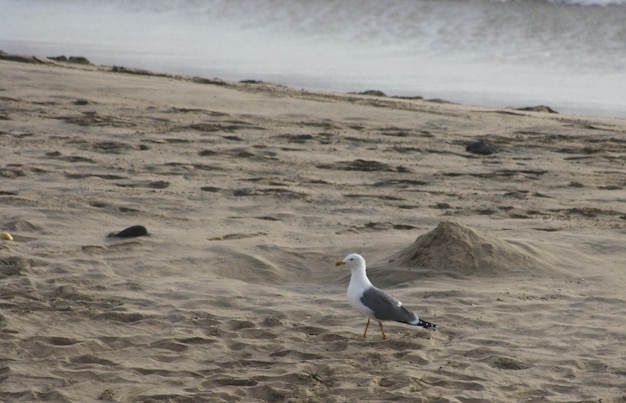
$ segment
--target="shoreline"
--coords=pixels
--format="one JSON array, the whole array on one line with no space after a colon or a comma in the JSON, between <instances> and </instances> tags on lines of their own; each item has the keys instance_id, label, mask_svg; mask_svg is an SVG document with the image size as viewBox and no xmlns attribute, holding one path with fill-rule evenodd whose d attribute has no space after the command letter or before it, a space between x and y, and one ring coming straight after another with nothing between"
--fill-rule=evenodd
<instances>
[{"instance_id":1,"label":"shoreline","mask_svg":"<svg viewBox=\"0 0 626 403\"><path fill-rule=\"evenodd\" d=\"M218 77L210 78L205 77L161 72L147 69L112 65L97 65L92 63L86 58L82 56L61 56L49 57L25 54L8 54L0 50L0 59L19 63L53 65L63 68L74 68L125 74L161 77L206 84L230 86L244 90L248 87L255 86L254 91L284 92L293 96L325 97L347 97L364 96L373 97L382 103L389 100L392 105L395 100L415 100L438 104L451 104L464 105L471 107L510 111L531 112L545 112L570 116L576 116L592 118L626 119L626 117L605 115L561 113L548 105L527 105L522 107L492 106L459 103L437 98L425 98L419 95L411 96L400 96L388 95L378 89L371 89L359 92L341 92L321 90L298 88L276 83L250 79L236 81L226 80Z\"/></svg>"},{"instance_id":2,"label":"shoreline","mask_svg":"<svg viewBox=\"0 0 626 403\"><path fill-rule=\"evenodd\" d=\"M626 120L473 106L367 95L315 92L256 82L242 83L164 75L115 67L0 62L0 145L3 149L0 234L0 287L0 401L138 401L292 402L299 401L588 401L624 399L626 316L625 190ZM366 257L371 282L402 300L405 306L438 325L438 332L422 332L404 324L385 323L388 340L359 339L365 319L345 299L349 275L334 264L353 251ZM466 148L480 139L495 145L492 155L475 154Z\"/></svg>"}]
</instances>

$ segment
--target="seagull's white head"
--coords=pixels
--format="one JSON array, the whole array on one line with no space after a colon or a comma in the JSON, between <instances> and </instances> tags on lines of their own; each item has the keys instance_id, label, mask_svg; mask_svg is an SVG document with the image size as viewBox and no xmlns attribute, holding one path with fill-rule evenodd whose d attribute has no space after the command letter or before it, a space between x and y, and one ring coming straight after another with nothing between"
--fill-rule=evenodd
<instances>
[{"instance_id":1,"label":"seagull's white head","mask_svg":"<svg viewBox=\"0 0 626 403\"><path fill-rule=\"evenodd\" d=\"M356 268L365 271L366 264L364 258L358 254L354 253L345 257L343 260L336 263L336 266L340 266L344 265L348 268L352 270Z\"/></svg>"}]
</instances>

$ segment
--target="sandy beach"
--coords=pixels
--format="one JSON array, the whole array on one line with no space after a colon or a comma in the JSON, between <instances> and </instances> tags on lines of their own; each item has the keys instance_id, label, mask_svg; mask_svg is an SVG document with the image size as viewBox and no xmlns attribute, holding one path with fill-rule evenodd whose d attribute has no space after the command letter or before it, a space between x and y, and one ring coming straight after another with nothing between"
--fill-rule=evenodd
<instances>
[{"instance_id":1,"label":"sandy beach","mask_svg":"<svg viewBox=\"0 0 626 403\"><path fill-rule=\"evenodd\" d=\"M626 402L626 270L626 120L451 104L439 101L306 91L258 82L240 83L40 60L39 64L0 60L1 231L14 238L0 242L0 402L366 402ZM350 273L334 265L352 251L365 256L372 281L439 328L435 333L392 322L385 325L388 340L380 340L376 325L360 340L366 318L350 307L345 296ZM465 147L479 139L494 143L500 151L490 155L470 154ZM149 236L119 238L107 236L133 225L145 225Z\"/></svg>"}]
</instances>

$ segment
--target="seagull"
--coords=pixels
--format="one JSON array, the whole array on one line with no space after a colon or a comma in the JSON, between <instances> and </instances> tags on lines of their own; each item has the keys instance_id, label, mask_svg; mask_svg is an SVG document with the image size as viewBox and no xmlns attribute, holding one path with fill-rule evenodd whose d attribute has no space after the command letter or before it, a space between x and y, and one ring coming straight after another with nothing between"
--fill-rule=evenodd
<instances>
[{"instance_id":1,"label":"seagull","mask_svg":"<svg viewBox=\"0 0 626 403\"><path fill-rule=\"evenodd\" d=\"M378 321L382 336L382 340L386 339L382 321L394 321L413 325L420 328L436 330L436 324L421 320L417 315L404 307L401 302L392 296L377 288L370 282L366 274L366 263L364 258L358 254L354 253L347 256L341 261L337 262L335 266L340 266L344 265L351 270L351 278L347 291L347 295L350 305L357 310L368 316L368 320L362 338L366 338L367 331L370 324L371 319Z\"/></svg>"}]
</instances>

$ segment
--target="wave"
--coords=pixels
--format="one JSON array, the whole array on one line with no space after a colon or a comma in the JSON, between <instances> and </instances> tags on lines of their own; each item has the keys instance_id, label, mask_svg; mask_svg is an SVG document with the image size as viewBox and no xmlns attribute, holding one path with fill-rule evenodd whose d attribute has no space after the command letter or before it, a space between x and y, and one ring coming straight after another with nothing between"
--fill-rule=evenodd
<instances>
[{"instance_id":1,"label":"wave","mask_svg":"<svg viewBox=\"0 0 626 403\"><path fill-rule=\"evenodd\" d=\"M608 6L619 5L623 6L626 5L626 0L548 0L552 3L557 3L569 5L592 6Z\"/></svg>"},{"instance_id":2,"label":"wave","mask_svg":"<svg viewBox=\"0 0 626 403\"><path fill-rule=\"evenodd\" d=\"M503 3L523 2L530 5L534 2L541 3L547 3L567 5L580 6L599 6L603 7L608 6L626 6L626 0L537 0L533 1L521 0L486 0L489 1Z\"/></svg>"},{"instance_id":3,"label":"wave","mask_svg":"<svg viewBox=\"0 0 626 403\"><path fill-rule=\"evenodd\" d=\"M114 0L109 2L111 4L116 4L132 10L150 10L160 12L168 12L172 10L189 8L197 11L200 9L208 10L214 8L216 4L221 8L234 10L243 8L248 9L254 8L255 5L270 6L275 9L278 8L290 8L293 6L300 7L308 2L301 0L295 0L288 3L272 0L248 1L250 0L228 1L217 0L210 3L204 3L193 0L159 1L151 1L141 0L137 1L119 0ZM479 0L470 2L473 3L484 1L495 3L524 3L531 7L536 3L548 3L581 6L622 6L626 5L626 0L509 0ZM433 2L433 0L389 0L380 5L392 7L401 4L409 7L416 4ZM316 7L331 3L340 4L340 3L347 4L351 2L338 2L335 0L323 0L311 5ZM452 0L445 2L449 5L455 3L467 3L467 0ZM60 0L60 3L69 1ZM97 1L92 4L99 4ZM359 1L354 3L358 5Z\"/></svg>"}]
</instances>

